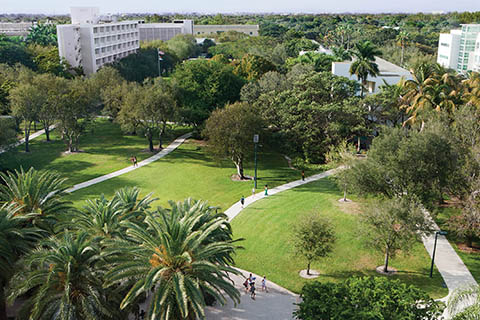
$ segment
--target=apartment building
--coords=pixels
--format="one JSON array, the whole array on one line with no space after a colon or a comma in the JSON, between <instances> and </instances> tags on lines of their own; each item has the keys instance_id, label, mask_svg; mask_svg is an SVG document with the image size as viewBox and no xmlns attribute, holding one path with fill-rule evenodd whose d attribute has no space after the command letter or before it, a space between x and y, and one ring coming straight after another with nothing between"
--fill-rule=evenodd
<instances>
[{"instance_id":1,"label":"apartment building","mask_svg":"<svg viewBox=\"0 0 480 320\"><path fill-rule=\"evenodd\" d=\"M88 75L94 73L103 65L108 64L136 52L139 47L140 40L139 35L138 21L125 21L117 22L100 17L98 8L82 7L73 7L71 11L72 24L66 25L57 25L57 31L59 55L74 67L82 67L85 74Z\"/></svg>"},{"instance_id":2,"label":"apartment building","mask_svg":"<svg viewBox=\"0 0 480 320\"><path fill-rule=\"evenodd\" d=\"M452 30L448 33L440 34L439 41L437 62L445 67L453 69L460 73L465 73L469 71L480 71L480 24L462 24L460 30Z\"/></svg>"}]
</instances>

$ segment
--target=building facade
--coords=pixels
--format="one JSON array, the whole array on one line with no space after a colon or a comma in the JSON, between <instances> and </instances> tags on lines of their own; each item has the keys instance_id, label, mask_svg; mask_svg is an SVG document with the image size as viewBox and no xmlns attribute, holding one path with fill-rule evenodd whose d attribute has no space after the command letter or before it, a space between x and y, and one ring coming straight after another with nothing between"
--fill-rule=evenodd
<instances>
[{"instance_id":1,"label":"building facade","mask_svg":"<svg viewBox=\"0 0 480 320\"><path fill-rule=\"evenodd\" d=\"M179 34L193 34L193 20L174 20L173 23L147 23L149 24L141 23L139 25L139 29L140 41L149 41L158 40L167 41Z\"/></svg>"},{"instance_id":2,"label":"building facade","mask_svg":"<svg viewBox=\"0 0 480 320\"><path fill-rule=\"evenodd\" d=\"M0 35L2 34L8 36L21 36L25 37L29 34L30 30L35 24L34 22L21 22L15 23L3 22L1 23L0 24Z\"/></svg>"},{"instance_id":3,"label":"building facade","mask_svg":"<svg viewBox=\"0 0 480 320\"><path fill-rule=\"evenodd\" d=\"M88 75L96 72L100 67L137 52L140 40L139 35L138 21L105 22L101 20L98 14L98 8L72 8L72 24L68 25L57 25L57 31L59 55L63 58L73 67L82 67L85 74Z\"/></svg>"},{"instance_id":4,"label":"building facade","mask_svg":"<svg viewBox=\"0 0 480 320\"><path fill-rule=\"evenodd\" d=\"M440 34L439 41L437 62L445 67L453 69L460 73L466 73L469 71L480 71L480 24L463 24L461 29L457 30L452 30L447 34Z\"/></svg>"},{"instance_id":5,"label":"building facade","mask_svg":"<svg viewBox=\"0 0 480 320\"><path fill-rule=\"evenodd\" d=\"M259 36L259 25L193 25L193 32L194 36L205 36L211 34L216 34L224 32L233 31L244 33L251 36Z\"/></svg>"}]
</instances>

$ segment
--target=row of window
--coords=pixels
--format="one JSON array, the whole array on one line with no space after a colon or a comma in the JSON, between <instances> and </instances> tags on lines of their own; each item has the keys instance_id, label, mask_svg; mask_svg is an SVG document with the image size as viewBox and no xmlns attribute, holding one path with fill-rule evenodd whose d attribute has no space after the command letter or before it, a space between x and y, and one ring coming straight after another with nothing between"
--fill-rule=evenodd
<instances>
[{"instance_id":1,"label":"row of window","mask_svg":"<svg viewBox=\"0 0 480 320\"><path fill-rule=\"evenodd\" d=\"M440 45L446 47L448 47L451 46L447 43L441 43Z\"/></svg>"},{"instance_id":2,"label":"row of window","mask_svg":"<svg viewBox=\"0 0 480 320\"><path fill-rule=\"evenodd\" d=\"M95 45L101 44L118 41L121 40L135 39L138 38L138 32L130 32L132 33L117 35L107 36L96 38L94 40Z\"/></svg>"},{"instance_id":3,"label":"row of window","mask_svg":"<svg viewBox=\"0 0 480 320\"><path fill-rule=\"evenodd\" d=\"M94 34L107 32L111 32L125 30L135 30L138 28L138 24L134 23L135 24L128 24L116 25L108 26L94 27L93 30Z\"/></svg>"},{"instance_id":4,"label":"row of window","mask_svg":"<svg viewBox=\"0 0 480 320\"><path fill-rule=\"evenodd\" d=\"M106 53L111 52L117 50L121 50L132 47L136 47L139 45L139 41L138 40L136 41L131 41L120 44L113 45L105 47L95 49L95 54L98 55L101 53Z\"/></svg>"},{"instance_id":5,"label":"row of window","mask_svg":"<svg viewBox=\"0 0 480 320\"><path fill-rule=\"evenodd\" d=\"M116 54L111 55L106 57L96 59L96 65L99 66L108 63L110 63L116 60L127 56L131 54L136 52L137 51L133 49L128 51Z\"/></svg>"}]
</instances>

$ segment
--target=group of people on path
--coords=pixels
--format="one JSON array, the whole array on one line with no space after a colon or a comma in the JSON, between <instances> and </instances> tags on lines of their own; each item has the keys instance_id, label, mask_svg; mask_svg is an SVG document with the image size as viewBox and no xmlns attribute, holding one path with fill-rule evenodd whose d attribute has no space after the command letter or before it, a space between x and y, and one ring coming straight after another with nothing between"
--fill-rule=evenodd
<instances>
[{"instance_id":1,"label":"group of people on path","mask_svg":"<svg viewBox=\"0 0 480 320\"><path fill-rule=\"evenodd\" d=\"M249 276L249 277L244 280L243 286L245 287L245 291L246 293L250 292L250 296L254 301L256 296L255 290L256 291L255 283L256 277L254 277L251 272ZM264 274L262 281L261 280L262 291L266 292L268 293L266 276Z\"/></svg>"}]
</instances>

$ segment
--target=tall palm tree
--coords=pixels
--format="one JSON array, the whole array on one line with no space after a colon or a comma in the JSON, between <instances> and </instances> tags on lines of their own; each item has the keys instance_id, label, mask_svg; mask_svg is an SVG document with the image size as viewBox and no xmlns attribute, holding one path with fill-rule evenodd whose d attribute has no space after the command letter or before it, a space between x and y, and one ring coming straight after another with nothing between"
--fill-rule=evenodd
<instances>
[{"instance_id":1,"label":"tall palm tree","mask_svg":"<svg viewBox=\"0 0 480 320\"><path fill-rule=\"evenodd\" d=\"M5 288L14 272L15 268L14 265L19 257L30 250L41 236L40 230L30 227L25 227L25 220L30 218L33 214L19 215L16 213L22 208L4 204L0 209L0 320L7 320L5 301Z\"/></svg>"},{"instance_id":2,"label":"tall palm tree","mask_svg":"<svg viewBox=\"0 0 480 320\"><path fill-rule=\"evenodd\" d=\"M401 61L400 63L403 68L404 65L404 50L406 45L410 38L410 36L408 32L404 31L400 31L396 38L397 42L397 43L401 48Z\"/></svg>"},{"instance_id":3,"label":"tall palm tree","mask_svg":"<svg viewBox=\"0 0 480 320\"><path fill-rule=\"evenodd\" d=\"M377 49L375 45L371 42L367 40L368 41L360 42L356 43L353 50L351 52L354 58L354 60L350 67L349 71L351 75L355 74L357 78L362 84L361 96L363 97L365 88L367 83L367 79L369 75L373 77L377 76L379 73L378 65L375 61L375 56L381 55L381 51Z\"/></svg>"},{"instance_id":4,"label":"tall palm tree","mask_svg":"<svg viewBox=\"0 0 480 320\"><path fill-rule=\"evenodd\" d=\"M468 74L468 78L463 81L463 85L465 89L465 93L464 95L466 99L465 100L466 104L469 105L476 106L479 110L480 108L480 73L478 72L471 72Z\"/></svg>"},{"instance_id":5,"label":"tall palm tree","mask_svg":"<svg viewBox=\"0 0 480 320\"><path fill-rule=\"evenodd\" d=\"M100 270L97 266L100 260L99 249L85 231L74 235L66 231L61 238L50 238L42 241L38 247L22 259L17 265L22 268L16 273L11 282L9 301L13 301L18 297L28 292L33 294L24 306L28 309L30 319L68 320L99 319L119 319L119 314L115 314L114 308L108 308L109 304L102 286L103 281Z\"/></svg>"},{"instance_id":6,"label":"tall palm tree","mask_svg":"<svg viewBox=\"0 0 480 320\"><path fill-rule=\"evenodd\" d=\"M43 228L51 230L53 224L57 219L60 214L67 212L71 209L71 203L64 199L66 192L65 179L53 172L47 171L38 171L31 167L27 172L23 168L16 170L14 172L0 173L0 178L5 183L0 185L0 202L8 203L18 208L17 214L38 213L33 221Z\"/></svg>"},{"instance_id":7,"label":"tall palm tree","mask_svg":"<svg viewBox=\"0 0 480 320\"><path fill-rule=\"evenodd\" d=\"M412 78L404 82L404 87L406 91L404 98L404 103L402 106L410 116L403 124L414 124L418 118L422 117L424 113L434 108L435 103L433 102L431 93L437 81L435 78L435 67L433 64L426 62L421 62L414 67L410 71ZM422 118L422 129L425 121Z\"/></svg>"},{"instance_id":8,"label":"tall palm tree","mask_svg":"<svg viewBox=\"0 0 480 320\"><path fill-rule=\"evenodd\" d=\"M213 295L221 304L225 303L224 293L238 303L240 294L229 278L228 273L237 274L239 273L225 262L231 258L219 258L233 255L235 247L231 241L208 241L219 229L228 224L225 217L219 216L209 219L204 216L211 216L199 202L192 205L180 205L169 210L160 210L154 214L147 212L145 221L147 229L131 222L126 222L128 240L115 240L107 251L107 258L114 261L113 267L107 274L107 286L111 285L129 283L131 287L121 304L122 309L136 302L139 295L152 293L148 309L148 319L204 319L205 294Z\"/></svg>"},{"instance_id":9,"label":"tall palm tree","mask_svg":"<svg viewBox=\"0 0 480 320\"><path fill-rule=\"evenodd\" d=\"M450 318L453 320L478 320L480 315L480 286L476 285L455 290L452 295L449 299L447 305L449 313L454 317Z\"/></svg>"}]
</instances>

